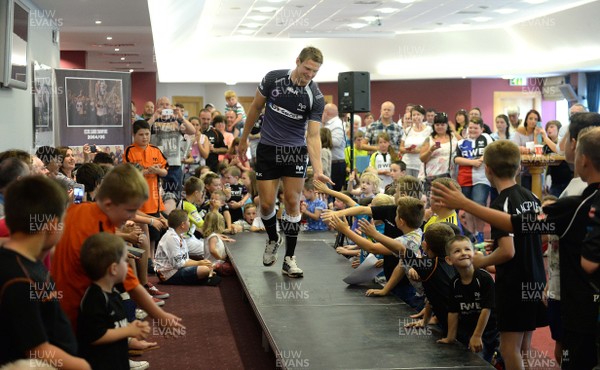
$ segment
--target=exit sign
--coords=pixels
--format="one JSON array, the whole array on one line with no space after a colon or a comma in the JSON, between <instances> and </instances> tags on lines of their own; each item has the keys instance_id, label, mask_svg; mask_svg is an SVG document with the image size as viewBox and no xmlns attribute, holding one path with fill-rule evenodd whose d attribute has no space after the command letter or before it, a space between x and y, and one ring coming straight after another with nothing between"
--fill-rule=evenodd
<instances>
[{"instance_id":1,"label":"exit sign","mask_svg":"<svg viewBox=\"0 0 600 370\"><path fill-rule=\"evenodd\" d=\"M527 86L527 78L511 78L513 79L509 79L509 85L512 86Z\"/></svg>"}]
</instances>

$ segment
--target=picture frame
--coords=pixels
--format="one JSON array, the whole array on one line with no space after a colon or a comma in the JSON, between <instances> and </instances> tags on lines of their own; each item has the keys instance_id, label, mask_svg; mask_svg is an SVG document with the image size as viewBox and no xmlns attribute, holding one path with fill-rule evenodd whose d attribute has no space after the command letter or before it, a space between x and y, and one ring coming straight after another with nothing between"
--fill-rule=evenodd
<instances>
[{"instance_id":1,"label":"picture frame","mask_svg":"<svg viewBox=\"0 0 600 370\"><path fill-rule=\"evenodd\" d=\"M30 8L25 3L20 0L6 0L0 2L0 26L0 41L4 56L0 58L0 85L3 87L8 87L26 90L29 86L28 81L28 68L29 64L28 60L29 56L28 49L29 27Z\"/></svg>"}]
</instances>

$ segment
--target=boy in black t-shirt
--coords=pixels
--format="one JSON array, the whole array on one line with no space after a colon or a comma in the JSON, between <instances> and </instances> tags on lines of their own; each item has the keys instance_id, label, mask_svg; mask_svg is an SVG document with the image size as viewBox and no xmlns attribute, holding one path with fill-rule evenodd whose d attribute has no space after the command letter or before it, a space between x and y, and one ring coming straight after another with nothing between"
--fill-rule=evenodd
<instances>
[{"instance_id":1,"label":"boy in black t-shirt","mask_svg":"<svg viewBox=\"0 0 600 370\"><path fill-rule=\"evenodd\" d=\"M80 257L82 267L93 282L85 293L81 302L77 328L81 355L88 360L94 369L128 370L130 366L128 358L128 338L133 337L140 340L146 338L150 331L149 323L136 320L128 324L120 293L114 286L123 282L127 273L127 248L122 239L113 234L105 233L99 233L89 237L82 246ZM141 368L148 368L148 363L136 364Z\"/></svg>"},{"instance_id":2,"label":"boy in black t-shirt","mask_svg":"<svg viewBox=\"0 0 600 370\"><path fill-rule=\"evenodd\" d=\"M567 162L575 164L575 171L588 185L580 195L567 196L559 199L556 203L544 207L545 219L532 212L509 214L489 208L481 207L465 199L458 189L434 188L435 197L450 207L465 208L499 228L517 234L553 234L560 235L561 317L563 325L562 356L561 369L578 370L590 370L598 363L594 338L597 334L596 325L598 319L599 299L598 290L593 278L582 268L582 256L586 256L586 248L581 246L597 238L588 232L588 225L593 231L594 227L589 218L594 215L592 207L595 199L600 193L600 161L597 148L600 144L600 132L597 128L587 132L583 128L600 126L600 113L585 113L572 114L568 134L565 138L565 155Z\"/></svg>"},{"instance_id":3,"label":"boy in black t-shirt","mask_svg":"<svg viewBox=\"0 0 600 370\"><path fill-rule=\"evenodd\" d=\"M499 343L499 335L496 327L494 284L492 277L484 270L474 268L473 263L474 254L473 245L467 236L455 236L448 241L446 247L446 262L451 265L458 271L458 275L451 281L448 309L448 334L445 338L438 340L438 343L451 344L457 339L464 344L473 352L477 353L482 352L482 356L486 361L491 362Z\"/></svg>"},{"instance_id":4,"label":"boy in black t-shirt","mask_svg":"<svg viewBox=\"0 0 600 370\"><path fill-rule=\"evenodd\" d=\"M5 218L7 227L11 230L10 238L0 250L0 319L2 326L0 333L0 366L19 359L27 358L47 366L75 369L92 369L85 360L74 356L77 352L77 343L69 322L59 303L63 293L56 290L56 285L45 266L41 262L60 238L63 230L62 219L67 201L66 192L55 182L44 176L31 176L12 183L5 192Z\"/></svg>"},{"instance_id":5,"label":"boy in black t-shirt","mask_svg":"<svg viewBox=\"0 0 600 370\"><path fill-rule=\"evenodd\" d=\"M509 233L498 228L492 222L492 239L494 239L494 251L487 256L477 255L473 261L476 268L484 268L493 264L496 268L496 281L495 290L496 298L497 326L500 333L500 350L507 369L524 369L521 353L529 352L532 333L538 327L547 326L547 320L542 298L546 280L541 247L541 239L539 234ZM540 202L530 191L516 184L515 177L520 167L520 152L515 143L501 139L487 146L484 159L486 176L500 193L489 208L512 214L520 214L534 212L540 208ZM435 199L442 202L449 208L462 208L489 222L489 220L472 212L471 202L467 201L465 197L461 197L457 207L439 194L441 189L454 195L454 189L433 186Z\"/></svg>"},{"instance_id":6,"label":"boy in black t-shirt","mask_svg":"<svg viewBox=\"0 0 600 370\"><path fill-rule=\"evenodd\" d=\"M223 180L225 188L229 188L229 198L226 203L229 207L229 212L231 216L231 222L233 223L239 220L243 219L243 206L249 197L248 192L244 185L238 183L241 175L240 169L236 166L229 166L223 173Z\"/></svg>"}]
</instances>

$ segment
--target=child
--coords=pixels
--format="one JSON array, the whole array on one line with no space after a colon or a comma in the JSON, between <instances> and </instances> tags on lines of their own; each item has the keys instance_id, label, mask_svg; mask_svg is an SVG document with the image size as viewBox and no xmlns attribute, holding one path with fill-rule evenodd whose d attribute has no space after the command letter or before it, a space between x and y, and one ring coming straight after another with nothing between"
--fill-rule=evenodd
<instances>
[{"instance_id":1,"label":"child","mask_svg":"<svg viewBox=\"0 0 600 370\"><path fill-rule=\"evenodd\" d=\"M398 159L392 162L390 166L390 176L392 180L391 184L386 185L384 191L387 195L389 189L394 187L394 185L399 178L405 176L406 174L406 165L402 160Z\"/></svg>"},{"instance_id":2,"label":"child","mask_svg":"<svg viewBox=\"0 0 600 370\"><path fill-rule=\"evenodd\" d=\"M426 223L424 227L424 232L426 232L428 227L433 224L439 222L447 222L458 226L457 214L455 210L451 209L445 208L441 202L433 200L431 200L430 203L433 214ZM449 187L450 182L451 183L458 188L459 186L457 182L453 179L449 178L438 178L432 181L432 183L437 183L442 184Z\"/></svg>"},{"instance_id":3,"label":"child","mask_svg":"<svg viewBox=\"0 0 600 370\"><path fill-rule=\"evenodd\" d=\"M365 198L370 198L374 196L379 192L381 181L380 177L374 173L365 170L359 179L360 187L350 192L354 195L358 195L360 199Z\"/></svg>"},{"instance_id":4,"label":"child","mask_svg":"<svg viewBox=\"0 0 600 370\"><path fill-rule=\"evenodd\" d=\"M66 369L92 369L85 360L74 356L77 352L77 343L65 314L59 304L61 290L57 289L51 276L41 262L61 236L63 228L61 222L67 202L66 192L53 180L40 176L24 178L11 184L5 191L5 217L6 223L11 232L10 238L0 250L0 315L3 325L0 335L0 365L24 358L41 361L46 364L60 364Z\"/></svg>"},{"instance_id":5,"label":"child","mask_svg":"<svg viewBox=\"0 0 600 370\"><path fill-rule=\"evenodd\" d=\"M224 186L230 190L230 195L228 201L229 211L232 223L243 218L242 208L250 196L244 185L238 183L239 181L241 173L240 169L234 166L229 166L224 172L223 180L224 182Z\"/></svg>"},{"instance_id":6,"label":"child","mask_svg":"<svg viewBox=\"0 0 600 370\"><path fill-rule=\"evenodd\" d=\"M508 369L522 369L524 365L520 353L529 351L532 333L537 327L546 326L546 314L542 299L546 279L541 248L541 240L539 234L525 234L516 230L514 235L499 229L492 222L492 239L494 239L494 251L486 256L475 256L474 261L475 268L484 268L491 265L496 267L496 283L495 287L497 320L497 325L500 332L500 351ZM487 146L485 160L485 174L493 185L500 193L489 208L482 206L485 210L492 209L504 212L503 216L535 211L539 208L539 200L529 191L516 184L515 177L520 166L521 158L518 147L511 141L501 140ZM453 195L455 187L448 188L434 183L434 199L442 200L447 208L462 208L472 214L471 202L461 202L458 206L448 202L447 198L439 199L439 188Z\"/></svg>"},{"instance_id":7,"label":"child","mask_svg":"<svg viewBox=\"0 0 600 370\"><path fill-rule=\"evenodd\" d=\"M222 234L225 228L223 216L216 212L209 212L206 216L202 231L203 235L205 235L205 258L212 263L215 270L222 276L230 276L233 272L233 268L228 259L225 249L224 243L218 234Z\"/></svg>"},{"instance_id":8,"label":"child","mask_svg":"<svg viewBox=\"0 0 600 370\"><path fill-rule=\"evenodd\" d=\"M307 225L307 231L322 231L327 230L327 226L320 218L321 213L324 209L328 209L326 203L317 196L312 179L308 179L304 184L303 195L305 199L300 205L300 211L304 218L308 220Z\"/></svg>"},{"instance_id":9,"label":"child","mask_svg":"<svg viewBox=\"0 0 600 370\"><path fill-rule=\"evenodd\" d=\"M262 221L259 226L258 222L254 223L257 219L260 220L260 217L257 217L257 206L253 203L249 203L244 206L244 217L234 223L234 227L238 228L236 232L248 231L255 232L265 231L264 225L262 225Z\"/></svg>"},{"instance_id":10,"label":"child","mask_svg":"<svg viewBox=\"0 0 600 370\"><path fill-rule=\"evenodd\" d=\"M163 236L158 244L155 258L155 269L160 280L163 284L182 285L203 285L216 286L221 280L214 275L211 262L207 260L203 260L197 261L189 259L189 254L185 240L181 236L189 231L190 223L187 212L183 210L173 210L168 218L169 229Z\"/></svg>"},{"instance_id":11,"label":"child","mask_svg":"<svg viewBox=\"0 0 600 370\"><path fill-rule=\"evenodd\" d=\"M112 169L105 177L97 193L95 202L89 202L71 206L67 211L64 226L64 233L55 249L52 266L52 276L56 279L57 288L64 293L60 304L69 318L72 325L76 326L79 306L84 292L91 283L88 277L84 274L80 261L80 252L82 244L87 237L102 231L112 233L128 220L134 218L136 211L148 199L148 186L144 178L136 168L129 164L122 164ZM178 330L183 327L180 323L181 319L160 309L153 301L151 297L140 283L130 269L123 284L126 290L138 306L163 325Z\"/></svg>"},{"instance_id":12,"label":"child","mask_svg":"<svg viewBox=\"0 0 600 370\"><path fill-rule=\"evenodd\" d=\"M91 236L85 241L81 249L81 264L85 272L92 282L86 291L81 302L78 326L78 335L80 354L91 364L94 369L106 369L127 370L131 367L128 358L128 338L132 337L141 340L147 337L150 332L149 323L136 320L128 324L120 293L114 286L123 282L126 276L128 267L127 260L127 247L121 238L115 235L102 232ZM143 362L138 367L148 368L148 362Z\"/></svg>"},{"instance_id":13,"label":"child","mask_svg":"<svg viewBox=\"0 0 600 370\"><path fill-rule=\"evenodd\" d=\"M247 171L251 170L248 159L244 156L242 157L238 155L239 137L233 138L233 140L225 156L224 157L224 161L230 166L234 166L240 169L240 171Z\"/></svg>"},{"instance_id":14,"label":"child","mask_svg":"<svg viewBox=\"0 0 600 370\"><path fill-rule=\"evenodd\" d=\"M390 175L390 168L391 164L396 158L393 148L390 147L390 138L388 134L383 132L377 136L378 144L378 151L372 154L370 160L370 165L376 169L381 182L380 186L382 192L386 186L392 182L392 178Z\"/></svg>"},{"instance_id":15,"label":"child","mask_svg":"<svg viewBox=\"0 0 600 370\"><path fill-rule=\"evenodd\" d=\"M353 157L353 164L352 168L358 173L356 165L358 156L365 157L369 155L367 150L359 149L362 145L364 141L364 132L360 131L355 131L354 134ZM345 156L346 167L346 171L349 175L350 171L350 150L351 148L349 144L344 150Z\"/></svg>"},{"instance_id":16,"label":"child","mask_svg":"<svg viewBox=\"0 0 600 370\"><path fill-rule=\"evenodd\" d=\"M236 114L236 118L233 125L231 127L227 127L227 132L233 132L236 127L241 135L241 130L243 129L246 118L246 114L243 106L238 102L238 98L236 94L233 90L227 90L224 95L225 95L226 105L223 114L229 111L234 111Z\"/></svg>"},{"instance_id":17,"label":"child","mask_svg":"<svg viewBox=\"0 0 600 370\"><path fill-rule=\"evenodd\" d=\"M126 148L123 157L123 162L135 164L141 168L150 192L148 200L141 206L140 211L152 217L160 217L160 212L164 211L165 207L160 192L160 184L159 177L164 177L168 175L167 164L167 159L158 147L150 144L151 134L150 126L148 122L144 120L139 120L133 123L134 143ZM160 238L160 232L152 223L149 227L149 235L151 251L153 251L156 243Z\"/></svg>"},{"instance_id":18,"label":"child","mask_svg":"<svg viewBox=\"0 0 600 370\"><path fill-rule=\"evenodd\" d=\"M199 231L204 222L197 209L196 204L201 204L204 198L204 184L196 177L191 177L185 182L184 187L186 196L181 203L181 208L187 212L190 223L190 230L184 234L184 238L188 247L189 254L192 259L201 259L204 254L204 248L203 239L196 236L196 231Z\"/></svg>"},{"instance_id":19,"label":"child","mask_svg":"<svg viewBox=\"0 0 600 370\"><path fill-rule=\"evenodd\" d=\"M421 243L422 232L419 228L422 222L424 210L424 205L420 200L406 196L398 198L396 209L396 215L395 220L396 226L403 234L394 239L379 233L373 225L363 220L359 220L360 231L366 235L374 239L376 243L360 236L356 233L351 231L348 225L345 221L341 221L337 216L333 216L330 220L332 226L352 240L362 249L375 254L379 253L387 255L393 254L401 259L407 254L419 254L419 247ZM367 291L367 295L384 295L389 293L404 277L404 270L399 262L394 268L393 273L388 276L387 273L388 282L383 290L373 290ZM418 308L421 304L418 302L414 301L414 289L411 289L412 294L404 294L401 298L410 305Z\"/></svg>"},{"instance_id":20,"label":"child","mask_svg":"<svg viewBox=\"0 0 600 370\"><path fill-rule=\"evenodd\" d=\"M424 310L422 312L422 319L415 322L410 326L422 327L427 325L432 322L432 313L434 313L442 330L442 335L446 335L448 328L448 298L451 292L450 284L455 275L455 269L443 261L446 254L445 249L447 241L457 235L450 225L446 223L437 223L432 225L425 231L422 246L425 255L420 257L406 258L406 265L410 269L407 274L411 280L420 281L423 286L427 300ZM419 317L419 315L410 317Z\"/></svg>"},{"instance_id":21,"label":"child","mask_svg":"<svg viewBox=\"0 0 600 370\"><path fill-rule=\"evenodd\" d=\"M471 351L476 353L480 352L483 359L491 363L494 354L499 345L499 335L496 328L494 282L491 276L484 270L474 268L473 263L474 251L470 240L464 236L456 236L449 240L446 246L446 262L454 267L458 273L451 283L452 292L449 297L448 324L448 333L445 338L438 340L438 343L451 344L457 339L457 333L461 332L467 335L463 339L458 336L458 340L467 346Z\"/></svg>"},{"instance_id":22,"label":"child","mask_svg":"<svg viewBox=\"0 0 600 370\"><path fill-rule=\"evenodd\" d=\"M333 142L330 129L323 127L320 129L321 149L321 161L323 172L327 177L331 176L332 155L331 150L333 147Z\"/></svg>"},{"instance_id":23,"label":"child","mask_svg":"<svg viewBox=\"0 0 600 370\"><path fill-rule=\"evenodd\" d=\"M222 191L223 187L220 176L213 172L210 172L204 175L203 181L205 189L205 196L204 201L200 208L200 216L204 218L207 212L211 211L211 201L213 198L212 193L219 191ZM226 203L226 196L220 207L219 211L225 219L227 225L229 229L231 225L231 215L229 209L229 207Z\"/></svg>"},{"instance_id":24,"label":"child","mask_svg":"<svg viewBox=\"0 0 600 370\"><path fill-rule=\"evenodd\" d=\"M479 118L474 116L469 122L468 130L469 134L469 138L460 140L457 145L456 152L455 163L459 165L458 180L463 193L468 198L484 206L487 204L487 200L490 192L490 183L486 177L485 166L483 165L485 148L494 141L488 134L483 133L484 122ZM483 242L483 236L484 222L479 219L470 216L467 218L472 220L474 227L470 227L475 230L478 242Z\"/></svg>"}]
</instances>

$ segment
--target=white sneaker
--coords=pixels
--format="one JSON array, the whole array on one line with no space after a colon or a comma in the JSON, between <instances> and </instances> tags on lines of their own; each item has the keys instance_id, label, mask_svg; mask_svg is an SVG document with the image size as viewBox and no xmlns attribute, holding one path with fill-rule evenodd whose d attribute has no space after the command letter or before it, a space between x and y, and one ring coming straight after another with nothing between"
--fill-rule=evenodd
<instances>
[{"instance_id":1,"label":"white sneaker","mask_svg":"<svg viewBox=\"0 0 600 370\"><path fill-rule=\"evenodd\" d=\"M130 359L129 361L129 365L131 370L144 370L149 368L149 362L145 361L134 361Z\"/></svg>"},{"instance_id":2,"label":"white sneaker","mask_svg":"<svg viewBox=\"0 0 600 370\"><path fill-rule=\"evenodd\" d=\"M137 308L136 307L135 313L136 319L139 320L144 320L148 315L144 310Z\"/></svg>"},{"instance_id":3,"label":"white sneaker","mask_svg":"<svg viewBox=\"0 0 600 370\"><path fill-rule=\"evenodd\" d=\"M288 276L294 278L303 277L303 271L297 266L295 256L290 257L286 256L283 263L282 272Z\"/></svg>"},{"instance_id":4,"label":"white sneaker","mask_svg":"<svg viewBox=\"0 0 600 370\"><path fill-rule=\"evenodd\" d=\"M263 257L263 266L271 266L276 262L277 258L277 250L281 245L283 241L280 234L277 241L273 241L267 240Z\"/></svg>"}]
</instances>

